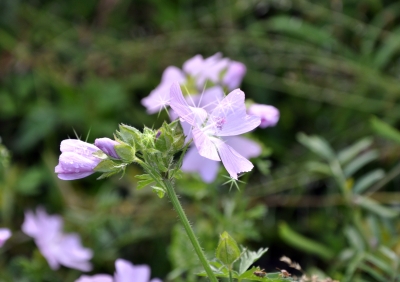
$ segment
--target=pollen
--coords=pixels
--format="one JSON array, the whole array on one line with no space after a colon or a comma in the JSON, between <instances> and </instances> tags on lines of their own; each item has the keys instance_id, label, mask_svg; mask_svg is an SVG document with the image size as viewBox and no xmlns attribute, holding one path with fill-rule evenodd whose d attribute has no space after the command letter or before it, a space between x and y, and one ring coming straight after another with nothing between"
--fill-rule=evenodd
<instances>
[{"instance_id":1,"label":"pollen","mask_svg":"<svg viewBox=\"0 0 400 282\"><path fill-rule=\"evenodd\" d=\"M218 117L216 120L216 127L218 130L222 130L223 126L226 122L226 121L225 117Z\"/></svg>"}]
</instances>

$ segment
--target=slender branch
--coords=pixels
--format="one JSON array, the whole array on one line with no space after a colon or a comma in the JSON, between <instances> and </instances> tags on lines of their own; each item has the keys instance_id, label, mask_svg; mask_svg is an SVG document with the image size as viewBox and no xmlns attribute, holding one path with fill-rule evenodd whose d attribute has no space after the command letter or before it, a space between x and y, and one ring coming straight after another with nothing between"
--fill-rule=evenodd
<instances>
[{"instance_id":1,"label":"slender branch","mask_svg":"<svg viewBox=\"0 0 400 282\"><path fill-rule=\"evenodd\" d=\"M207 274L210 281L214 282L218 282L218 281L213 272L198 241L194 233L183 209L176 194L173 186L170 180L165 180L163 183L166 189L168 196L170 199L174 208L178 214L178 215L191 242Z\"/></svg>"}]
</instances>

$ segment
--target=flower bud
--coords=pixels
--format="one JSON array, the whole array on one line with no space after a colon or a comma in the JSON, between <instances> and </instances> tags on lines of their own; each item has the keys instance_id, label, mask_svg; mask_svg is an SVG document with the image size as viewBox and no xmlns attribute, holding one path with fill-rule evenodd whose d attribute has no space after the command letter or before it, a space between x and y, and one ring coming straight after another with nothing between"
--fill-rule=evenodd
<instances>
[{"instance_id":1,"label":"flower bud","mask_svg":"<svg viewBox=\"0 0 400 282\"><path fill-rule=\"evenodd\" d=\"M55 168L55 173L57 173L59 178L63 180L71 180L83 178L88 176L94 173L94 168L101 162L101 158L95 156L92 154L100 150L100 149L94 145L75 139L62 140L61 144L60 149L62 153L59 158L59 164Z\"/></svg>"},{"instance_id":2,"label":"flower bud","mask_svg":"<svg viewBox=\"0 0 400 282\"><path fill-rule=\"evenodd\" d=\"M232 265L240 256L240 250L235 240L225 231L220 236L220 238L218 246L216 252L216 257L226 266L230 269L231 269Z\"/></svg>"},{"instance_id":3,"label":"flower bud","mask_svg":"<svg viewBox=\"0 0 400 282\"><path fill-rule=\"evenodd\" d=\"M115 159L121 159L119 155L117 153L114 147L121 144L109 138L97 138L95 141L95 145L106 154L111 157Z\"/></svg>"},{"instance_id":4,"label":"flower bud","mask_svg":"<svg viewBox=\"0 0 400 282\"><path fill-rule=\"evenodd\" d=\"M275 126L279 119L280 115L279 110L273 106L260 104L252 104L248 109L248 114L258 116L261 118L261 122L259 126L259 127L264 128L268 127Z\"/></svg>"}]
</instances>

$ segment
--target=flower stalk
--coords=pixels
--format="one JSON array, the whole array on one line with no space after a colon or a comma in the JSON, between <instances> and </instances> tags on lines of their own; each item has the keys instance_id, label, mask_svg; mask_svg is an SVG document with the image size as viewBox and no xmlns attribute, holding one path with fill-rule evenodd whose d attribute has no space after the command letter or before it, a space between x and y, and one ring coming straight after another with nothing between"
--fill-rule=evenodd
<instances>
[{"instance_id":1,"label":"flower stalk","mask_svg":"<svg viewBox=\"0 0 400 282\"><path fill-rule=\"evenodd\" d=\"M214 282L218 282L218 281L213 272L209 264L201 247L199 242L196 237L188 219L180 203L176 193L172 184L170 180L165 180L163 183L169 198L180 219L181 222L192 244L199 259L203 266L203 267L207 274L210 281Z\"/></svg>"}]
</instances>

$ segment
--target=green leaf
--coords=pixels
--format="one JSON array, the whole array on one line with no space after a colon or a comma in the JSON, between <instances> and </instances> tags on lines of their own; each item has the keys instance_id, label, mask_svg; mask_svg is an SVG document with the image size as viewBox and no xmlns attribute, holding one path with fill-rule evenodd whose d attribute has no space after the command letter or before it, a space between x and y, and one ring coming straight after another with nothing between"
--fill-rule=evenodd
<instances>
[{"instance_id":1,"label":"green leaf","mask_svg":"<svg viewBox=\"0 0 400 282\"><path fill-rule=\"evenodd\" d=\"M247 271L248 268L264 254L268 251L268 248L262 249L264 248L260 248L257 252L246 250L242 255L240 261L239 269L239 273L240 275Z\"/></svg>"},{"instance_id":2,"label":"green leaf","mask_svg":"<svg viewBox=\"0 0 400 282\"><path fill-rule=\"evenodd\" d=\"M361 207L380 216L385 217L393 218L399 215L399 212L395 210L381 205L377 202L369 198L358 195L355 199L354 202Z\"/></svg>"},{"instance_id":3,"label":"green leaf","mask_svg":"<svg viewBox=\"0 0 400 282\"><path fill-rule=\"evenodd\" d=\"M155 182L153 178L148 174L144 174L140 175L136 175L135 177L141 180L139 181L138 181L136 189L141 189L149 185L154 182Z\"/></svg>"},{"instance_id":4,"label":"green leaf","mask_svg":"<svg viewBox=\"0 0 400 282\"><path fill-rule=\"evenodd\" d=\"M232 269L232 265L240 256L240 250L235 240L225 231L220 236L219 244L218 244L216 252L216 258L220 260L224 265L230 269Z\"/></svg>"},{"instance_id":5,"label":"green leaf","mask_svg":"<svg viewBox=\"0 0 400 282\"><path fill-rule=\"evenodd\" d=\"M297 136L298 141L313 152L326 160L330 161L334 159L335 159L335 154L334 152L326 140L318 136L307 136L307 135L303 133L299 133Z\"/></svg>"},{"instance_id":6,"label":"green leaf","mask_svg":"<svg viewBox=\"0 0 400 282\"><path fill-rule=\"evenodd\" d=\"M361 168L370 162L376 160L379 156L379 154L377 150L373 150L365 153L359 156L353 160L344 167L343 171L347 178L351 176Z\"/></svg>"},{"instance_id":7,"label":"green leaf","mask_svg":"<svg viewBox=\"0 0 400 282\"><path fill-rule=\"evenodd\" d=\"M344 229L344 233L349 243L353 249L359 252L363 252L365 249L365 243L362 236L359 233L354 227L350 226L349 226Z\"/></svg>"},{"instance_id":8,"label":"green leaf","mask_svg":"<svg viewBox=\"0 0 400 282\"><path fill-rule=\"evenodd\" d=\"M338 153L338 158L341 164L344 164L350 161L363 151L369 148L373 142L373 140L371 137L367 137L360 140L354 144L342 150Z\"/></svg>"},{"instance_id":9,"label":"green leaf","mask_svg":"<svg viewBox=\"0 0 400 282\"><path fill-rule=\"evenodd\" d=\"M106 173L117 170L118 172L118 168L116 168L116 164L112 160L108 159L106 159L102 161L94 168L94 171L99 172L106 172Z\"/></svg>"},{"instance_id":10,"label":"green leaf","mask_svg":"<svg viewBox=\"0 0 400 282\"><path fill-rule=\"evenodd\" d=\"M327 247L318 242L316 242L299 234L293 230L285 223L281 223L279 226L279 234L282 239L286 242L299 249L309 253L315 254L322 258L327 260L331 259L334 255L333 251Z\"/></svg>"},{"instance_id":11,"label":"green leaf","mask_svg":"<svg viewBox=\"0 0 400 282\"><path fill-rule=\"evenodd\" d=\"M353 188L353 192L359 194L361 194L373 184L384 177L385 175L384 171L381 169L377 169L370 172L363 176L354 184Z\"/></svg>"},{"instance_id":12,"label":"green leaf","mask_svg":"<svg viewBox=\"0 0 400 282\"><path fill-rule=\"evenodd\" d=\"M165 190L162 188L156 186L152 186L153 192L155 192L158 196L159 198L163 198L165 194Z\"/></svg>"},{"instance_id":13,"label":"green leaf","mask_svg":"<svg viewBox=\"0 0 400 282\"><path fill-rule=\"evenodd\" d=\"M124 161L130 163L134 161L135 157L135 149L133 144L133 146L126 144L121 144L114 146L114 148L118 156Z\"/></svg>"},{"instance_id":14,"label":"green leaf","mask_svg":"<svg viewBox=\"0 0 400 282\"><path fill-rule=\"evenodd\" d=\"M371 125L373 130L379 135L390 140L400 143L400 132L396 129L390 125L375 117L374 116L371 120Z\"/></svg>"}]
</instances>

